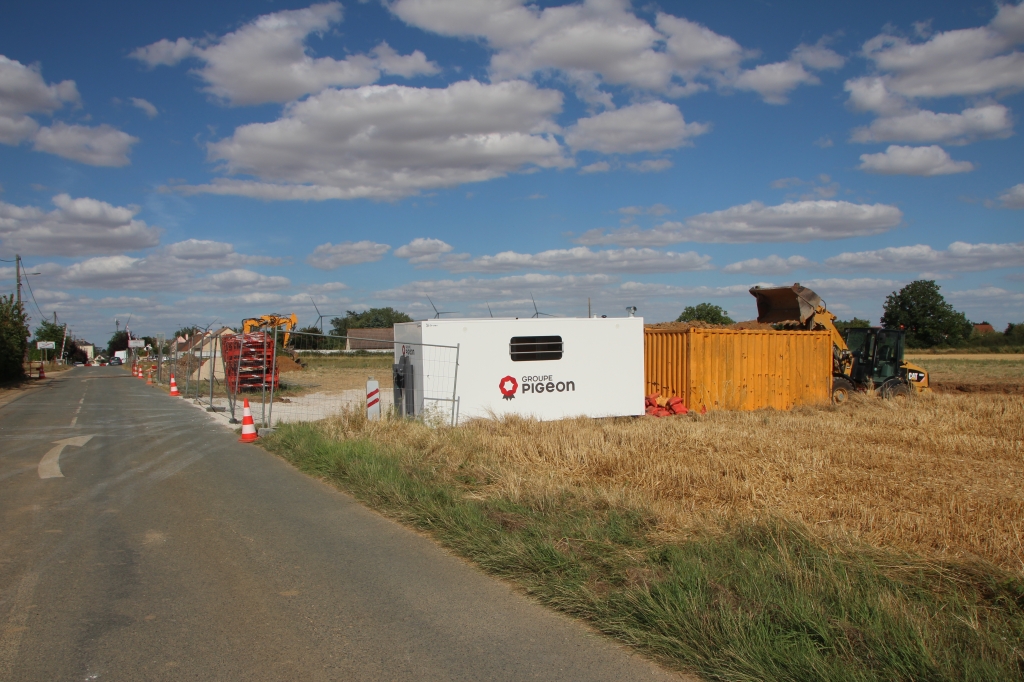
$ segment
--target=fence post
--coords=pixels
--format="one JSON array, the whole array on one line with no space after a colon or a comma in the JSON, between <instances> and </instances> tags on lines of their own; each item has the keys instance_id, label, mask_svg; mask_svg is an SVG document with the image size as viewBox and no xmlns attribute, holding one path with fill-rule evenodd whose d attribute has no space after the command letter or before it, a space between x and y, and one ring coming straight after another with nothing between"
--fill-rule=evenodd
<instances>
[{"instance_id":1,"label":"fence post","mask_svg":"<svg viewBox=\"0 0 1024 682\"><path fill-rule=\"evenodd\" d=\"M184 396L187 400L188 397L191 369L192 358L194 354L194 341L195 331L193 328L193 333L186 342L187 346L186 352L187 352L186 366L185 387Z\"/></svg>"},{"instance_id":2,"label":"fence post","mask_svg":"<svg viewBox=\"0 0 1024 682\"><path fill-rule=\"evenodd\" d=\"M271 381L270 404L268 416L268 428L273 429L272 415L273 407L274 390L276 382L276 346L278 330L278 326L274 326L274 337L272 349L273 354L272 356Z\"/></svg>"},{"instance_id":3,"label":"fence post","mask_svg":"<svg viewBox=\"0 0 1024 682\"><path fill-rule=\"evenodd\" d=\"M267 337L267 332L264 324L260 326L263 331L263 352L262 356L263 372L262 388L261 409L261 427L266 427L266 372L267 368L266 363Z\"/></svg>"},{"instance_id":4,"label":"fence post","mask_svg":"<svg viewBox=\"0 0 1024 682\"><path fill-rule=\"evenodd\" d=\"M216 351L216 347L214 344L219 341L219 337L215 338L211 336L211 353L209 362L210 366L210 410L214 412L214 386ZM223 354L221 348L221 356Z\"/></svg>"},{"instance_id":5,"label":"fence post","mask_svg":"<svg viewBox=\"0 0 1024 682\"><path fill-rule=\"evenodd\" d=\"M158 347L157 352L157 383L158 385L162 384L162 366L163 352L162 354L164 339L163 335L157 335L157 342Z\"/></svg>"},{"instance_id":6,"label":"fence post","mask_svg":"<svg viewBox=\"0 0 1024 682\"><path fill-rule=\"evenodd\" d=\"M195 399L197 403L201 402L200 398L201 384L201 373L203 362L203 358L204 352L202 339L200 345L197 370L196 395ZM205 337L205 330L204 332L204 339Z\"/></svg>"},{"instance_id":7,"label":"fence post","mask_svg":"<svg viewBox=\"0 0 1024 682\"><path fill-rule=\"evenodd\" d=\"M457 378L458 374L459 358L460 348L461 344L457 344L456 349L455 368L453 380L452 407L452 422L451 424L453 427L457 425L456 406Z\"/></svg>"},{"instance_id":8,"label":"fence post","mask_svg":"<svg viewBox=\"0 0 1024 682\"><path fill-rule=\"evenodd\" d=\"M235 416L235 412L237 401L237 393L239 392L240 372L241 361L245 343L244 321L243 319L242 333L238 334L239 340L239 349L238 361L236 367L236 378L234 390L234 398L231 404L231 419L229 423L238 423Z\"/></svg>"}]
</instances>

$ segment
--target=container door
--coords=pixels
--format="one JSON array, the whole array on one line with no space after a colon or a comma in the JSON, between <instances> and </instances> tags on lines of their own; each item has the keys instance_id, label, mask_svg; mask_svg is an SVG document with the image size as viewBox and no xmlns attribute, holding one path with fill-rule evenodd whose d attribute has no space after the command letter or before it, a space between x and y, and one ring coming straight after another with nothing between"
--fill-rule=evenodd
<instances>
[{"instance_id":1,"label":"container door","mask_svg":"<svg viewBox=\"0 0 1024 682\"><path fill-rule=\"evenodd\" d=\"M850 328L846 330L846 344L853 355L853 363L851 371L851 377L856 384L866 384L872 377L872 359L875 337L870 328Z\"/></svg>"},{"instance_id":2,"label":"container door","mask_svg":"<svg viewBox=\"0 0 1024 682\"><path fill-rule=\"evenodd\" d=\"M903 333L897 330L883 330L877 332L875 347L875 363L873 380L877 386L890 379L899 375L900 366L903 353Z\"/></svg>"}]
</instances>

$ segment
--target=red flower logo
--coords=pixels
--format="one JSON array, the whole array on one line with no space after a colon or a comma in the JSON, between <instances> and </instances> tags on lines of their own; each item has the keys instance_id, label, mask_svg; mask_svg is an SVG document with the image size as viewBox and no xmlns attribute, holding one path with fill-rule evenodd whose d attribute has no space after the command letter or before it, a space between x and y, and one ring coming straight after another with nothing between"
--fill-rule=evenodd
<instances>
[{"instance_id":1,"label":"red flower logo","mask_svg":"<svg viewBox=\"0 0 1024 682\"><path fill-rule=\"evenodd\" d=\"M508 400L514 399L516 392L518 388L518 384L515 378L511 376L504 376L499 383L499 389L503 395L503 399ZM511 388L506 388L506 383L511 384Z\"/></svg>"}]
</instances>

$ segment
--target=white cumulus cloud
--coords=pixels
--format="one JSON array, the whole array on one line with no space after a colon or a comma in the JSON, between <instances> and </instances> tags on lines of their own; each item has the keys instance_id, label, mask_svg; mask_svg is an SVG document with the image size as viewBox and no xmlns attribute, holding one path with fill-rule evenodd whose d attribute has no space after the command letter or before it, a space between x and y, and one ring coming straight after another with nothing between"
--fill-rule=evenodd
<instances>
[{"instance_id":1,"label":"white cumulus cloud","mask_svg":"<svg viewBox=\"0 0 1024 682\"><path fill-rule=\"evenodd\" d=\"M741 273L759 275L774 275L787 274L795 270L815 266L813 262L803 256L795 255L788 258L783 258L774 254L764 258L754 258L732 263L723 268L723 272L730 273Z\"/></svg>"},{"instance_id":2,"label":"white cumulus cloud","mask_svg":"<svg viewBox=\"0 0 1024 682\"><path fill-rule=\"evenodd\" d=\"M389 245L377 243L366 240L355 242L346 242L335 244L329 242L318 246L314 250L306 259L307 263L319 269L330 270L343 266L378 261L391 249Z\"/></svg>"},{"instance_id":3,"label":"white cumulus cloud","mask_svg":"<svg viewBox=\"0 0 1024 682\"><path fill-rule=\"evenodd\" d=\"M617 244L627 246L659 246L689 241L710 243L797 242L838 239L879 234L900 225L903 214L897 207L884 204L860 204L830 200L803 200L768 207L757 201L723 210L696 215L683 222L670 221L646 230L630 226L609 231L591 230L576 239L577 243L588 245L603 244Z\"/></svg>"},{"instance_id":4,"label":"white cumulus cloud","mask_svg":"<svg viewBox=\"0 0 1024 682\"><path fill-rule=\"evenodd\" d=\"M455 280L414 281L397 287L374 292L374 298L397 301L423 301L427 295L437 301L480 301L505 299L517 297L527 297L533 292L543 292L544 296L575 295L587 296L586 292L606 286L616 281L612 276L604 274L574 275L560 275L537 273L522 274L491 279L471 277ZM527 298L526 306L530 305Z\"/></svg>"},{"instance_id":5,"label":"white cumulus cloud","mask_svg":"<svg viewBox=\"0 0 1024 682\"><path fill-rule=\"evenodd\" d=\"M286 277L266 276L238 266L245 265L279 265L281 258L238 254L232 244L207 240L190 239L157 249L142 257L134 257L124 254L96 257L77 262L57 273L59 281L67 285L90 288L159 291L250 291L285 288L290 282Z\"/></svg>"},{"instance_id":6,"label":"white cumulus cloud","mask_svg":"<svg viewBox=\"0 0 1024 682\"><path fill-rule=\"evenodd\" d=\"M78 161L90 165L116 167L124 166L130 163L128 156L133 145L138 142L138 138L105 124L97 126L68 125L57 121L53 126L40 128L34 138L34 149Z\"/></svg>"},{"instance_id":7,"label":"white cumulus cloud","mask_svg":"<svg viewBox=\"0 0 1024 682\"><path fill-rule=\"evenodd\" d=\"M1024 183L1020 183L1008 189L999 196L999 200L1005 208L1010 208L1019 209L1024 208Z\"/></svg>"},{"instance_id":8,"label":"white cumulus cloud","mask_svg":"<svg viewBox=\"0 0 1024 682\"><path fill-rule=\"evenodd\" d=\"M602 113L592 117L579 119L565 134L567 144L577 150L590 150L610 154L628 154L640 152L654 152L677 148L689 143L690 138L704 134L711 128L708 124L696 123L686 123L677 106L663 102L649 102Z\"/></svg>"},{"instance_id":9,"label":"white cumulus cloud","mask_svg":"<svg viewBox=\"0 0 1024 682\"><path fill-rule=\"evenodd\" d=\"M885 152L860 155L861 163L858 169L873 173L930 176L962 173L974 170L974 165L967 161L954 161L944 149L937 145L917 147L890 145Z\"/></svg>"},{"instance_id":10,"label":"white cumulus cloud","mask_svg":"<svg viewBox=\"0 0 1024 682\"><path fill-rule=\"evenodd\" d=\"M856 142L878 142L897 141L920 142L942 142L950 144L965 144L982 139L1004 138L1012 134L1012 122L1008 108L998 103L965 109L960 113L938 113L927 110L914 110L877 118L869 126L856 128L850 138Z\"/></svg>"},{"instance_id":11,"label":"white cumulus cloud","mask_svg":"<svg viewBox=\"0 0 1024 682\"><path fill-rule=\"evenodd\" d=\"M1024 242L995 244L989 243L974 244L958 241L949 245L946 250L937 250L928 245L921 244L899 247L891 247L868 251L843 253L825 260L825 265L830 268L849 270L885 272L956 271L975 271L1024 266Z\"/></svg>"},{"instance_id":12,"label":"white cumulus cloud","mask_svg":"<svg viewBox=\"0 0 1024 682\"><path fill-rule=\"evenodd\" d=\"M296 10L286 10L260 16L237 30L214 39L192 40L181 38L173 42L166 39L134 50L130 56L150 66L173 65L190 57L203 63L195 73L206 82L205 90L215 97L233 105L248 105L269 102L284 102L334 86L351 87L371 84L379 79L382 71L406 77L436 73L439 69L419 51L403 57L383 42L369 55L352 55L340 60L329 57L316 58L310 55L305 44L309 35L323 33L342 20L342 5L333 1Z\"/></svg>"},{"instance_id":13,"label":"white cumulus cloud","mask_svg":"<svg viewBox=\"0 0 1024 682\"><path fill-rule=\"evenodd\" d=\"M1024 41L1024 5L1003 4L988 26L935 33L924 43L915 43L898 36L883 34L869 40L863 45L863 53L883 73L889 90L908 97L921 98L935 98L953 95L972 96L1024 88L1024 54L1013 48Z\"/></svg>"},{"instance_id":14,"label":"white cumulus cloud","mask_svg":"<svg viewBox=\"0 0 1024 682\"><path fill-rule=\"evenodd\" d=\"M680 253L663 252L648 248L632 248L595 251L583 246L566 249L553 249L534 254L521 253L510 251L478 257L451 265L449 269L458 272L480 272L495 273L522 270L556 270L566 272L610 273L615 272L643 273L697 271L710 269L711 257L693 252Z\"/></svg>"},{"instance_id":15,"label":"white cumulus cloud","mask_svg":"<svg viewBox=\"0 0 1024 682\"><path fill-rule=\"evenodd\" d=\"M140 210L138 206L119 207L92 198L73 198L65 193L52 197L56 208L48 212L33 206L21 206L0 202L0 238L6 250L35 255L55 255L70 256L136 250L154 246L159 242L160 229L148 226L144 221L133 219Z\"/></svg>"},{"instance_id":16,"label":"white cumulus cloud","mask_svg":"<svg viewBox=\"0 0 1024 682\"><path fill-rule=\"evenodd\" d=\"M229 173L254 175L259 181L222 178L208 185L178 188L186 192L205 192L282 199L397 198L424 190L492 179L528 167L561 168L573 165L549 131L557 129L551 118L562 110L562 93L519 81L485 84L470 80L457 82L445 88L414 88L394 85L342 90L330 89L286 107L283 117L275 122L251 124L237 128L232 136L208 145L210 159L223 162Z\"/></svg>"},{"instance_id":17,"label":"white cumulus cloud","mask_svg":"<svg viewBox=\"0 0 1024 682\"><path fill-rule=\"evenodd\" d=\"M658 11L653 24L636 15L629 0L589 0L542 9L524 0L396 0L388 4L389 9L408 24L443 35L477 39L492 51L490 71L493 80L527 78L536 73L560 72L585 102L611 108L611 95L601 88L606 85L624 86L674 97L688 96L715 86L735 86L740 62L756 54L745 50L733 39L685 18ZM791 71L838 67L844 60L820 44L815 46L802 45L793 52L790 66L775 66L748 76L742 85L759 91L768 99L777 99L801 83L815 83L817 78L805 72L794 81ZM779 82L777 71L786 71Z\"/></svg>"},{"instance_id":18,"label":"white cumulus cloud","mask_svg":"<svg viewBox=\"0 0 1024 682\"><path fill-rule=\"evenodd\" d=\"M150 118L155 118L159 112L155 105L148 101L141 98L131 97L130 100L132 105L141 110Z\"/></svg>"},{"instance_id":19,"label":"white cumulus cloud","mask_svg":"<svg viewBox=\"0 0 1024 682\"><path fill-rule=\"evenodd\" d=\"M35 150L52 154L97 166L123 166L129 164L128 153L138 139L108 125L93 126L71 125L60 122L41 128L35 119L27 115L33 113L52 114L66 104L79 104L80 98L74 81L66 80L56 84L46 84L38 67L27 67L0 54L0 143L15 145L32 140Z\"/></svg>"},{"instance_id":20,"label":"white cumulus cloud","mask_svg":"<svg viewBox=\"0 0 1024 682\"><path fill-rule=\"evenodd\" d=\"M26 66L17 61L0 55L0 142L13 145L32 138L38 128L38 123L26 114L35 113L51 113L69 103L73 104L78 103L80 98L74 81L68 80L55 84L47 84L42 77L38 67Z\"/></svg>"},{"instance_id":21,"label":"white cumulus cloud","mask_svg":"<svg viewBox=\"0 0 1024 682\"><path fill-rule=\"evenodd\" d=\"M400 258L408 259L411 264L423 266L436 264L440 262L444 256L452 251L453 247L442 240L430 238L417 238L395 250L394 255Z\"/></svg>"},{"instance_id":22,"label":"white cumulus cloud","mask_svg":"<svg viewBox=\"0 0 1024 682\"><path fill-rule=\"evenodd\" d=\"M1006 94L1024 89L1024 53L1016 48L1024 41L1024 4L1002 4L992 21L986 26L935 33L921 43L885 32L865 42L861 53L874 63L877 74L848 80L845 89L850 93L848 104L853 110L873 112L881 116L868 126L855 129L852 139L859 142L880 141L937 142L964 144L980 139L1007 137L1013 132L1008 108L996 104L976 105L958 113L941 113L919 108L917 100L961 96L976 99L981 96Z\"/></svg>"}]
</instances>

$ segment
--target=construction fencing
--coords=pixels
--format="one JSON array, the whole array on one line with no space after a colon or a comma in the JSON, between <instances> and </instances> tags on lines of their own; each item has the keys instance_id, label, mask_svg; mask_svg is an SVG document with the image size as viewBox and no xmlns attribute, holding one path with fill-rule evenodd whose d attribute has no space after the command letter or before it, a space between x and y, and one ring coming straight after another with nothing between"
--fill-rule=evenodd
<instances>
[{"instance_id":1,"label":"construction fencing","mask_svg":"<svg viewBox=\"0 0 1024 682\"><path fill-rule=\"evenodd\" d=\"M203 334L203 338L180 350L175 344L157 379L166 385L173 371L181 396L206 407L207 411L228 413L231 423L241 423L243 401L248 399L255 423L261 428L272 428L282 423L309 422L337 416L346 411L366 410L366 381L378 381L381 412L425 420L433 424L457 424L458 415L457 378L459 347L424 344L401 344L421 358L422 376L395 378L396 369L400 374L404 365L396 364L395 342L378 334L360 335L356 329L348 336L289 332L269 328L244 334L229 331Z\"/></svg>"}]
</instances>

